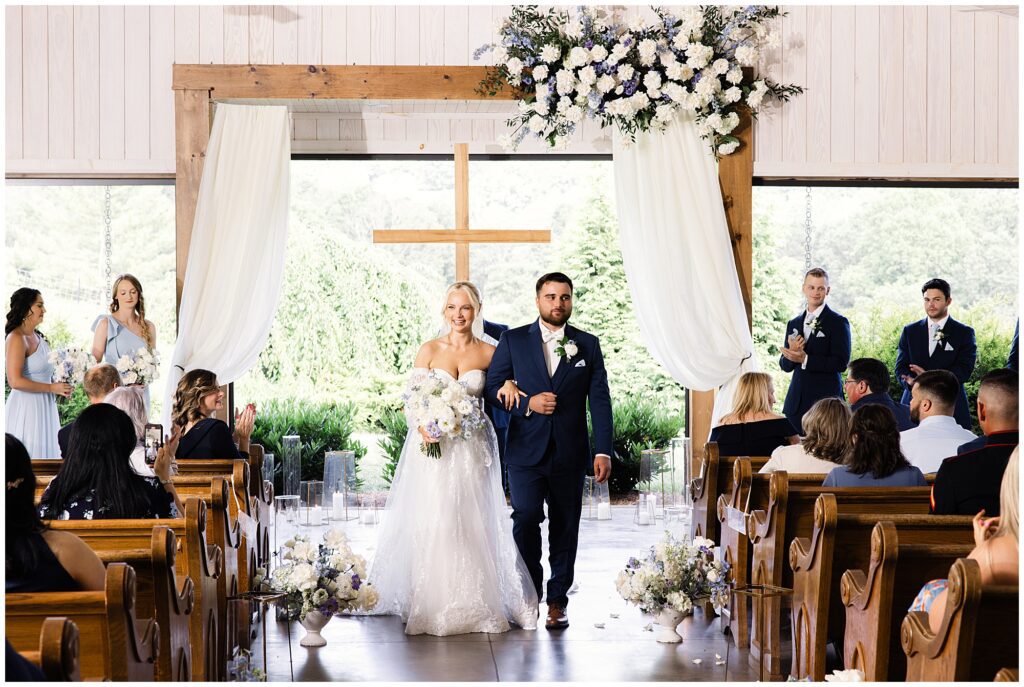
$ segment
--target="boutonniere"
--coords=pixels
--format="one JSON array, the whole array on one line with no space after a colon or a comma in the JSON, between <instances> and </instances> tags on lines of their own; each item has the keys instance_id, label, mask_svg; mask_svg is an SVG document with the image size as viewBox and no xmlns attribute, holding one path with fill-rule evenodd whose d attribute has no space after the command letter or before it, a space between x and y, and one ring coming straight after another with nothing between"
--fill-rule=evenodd
<instances>
[{"instance_id":1,"label":"boutonniere","mask_svg":"<svg viewBox=\"0 0 1024 687\"><path fill-rule=\"evenodd\" d=\"M936 329L933 335L933 340L941 344L942 343L946 342L947 337L945 333L942 329Z\"/></svg>"},{"instance_id":2,"label":"boutonniere","mask_svg":"<svg viewBox=\"0 0 1024 687\"><path fill-rule=\"evenodd\" d=\"M822 325L819 317L815 317L810 324L810 333L816 334L822 331Z\"/></svg>"},{"instance_id":3,"label":"boutonniere","mask_svg":"<svg viewBox=\"0 0 1024 687\"><path fill-rule=\"evenodd\" d=\"M559 341L559 345L555 348L555 352L561 357L566 359L567 362L578 353L578 347L574 340L570 339L566 336Z\"/></svg>"}]
</instances>

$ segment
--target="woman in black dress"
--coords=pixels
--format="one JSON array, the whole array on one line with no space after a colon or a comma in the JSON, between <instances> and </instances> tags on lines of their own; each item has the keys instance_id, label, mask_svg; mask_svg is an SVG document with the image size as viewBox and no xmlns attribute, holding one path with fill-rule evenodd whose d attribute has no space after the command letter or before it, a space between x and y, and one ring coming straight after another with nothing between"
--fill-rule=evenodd
<instances>
[{"instance_id":1,"label":"woman in black dress","mask_svg":"<svg viewBox=\"0 0 1024 687\"><path fill-rule=\"evenodd\" d=\"M40 518L34 503L36 480L28 453L19 440L10 434L5 435L6 458L5 463L6 494L5 505L5 539L6 543L5 578L5 592L11 593L82 591L101 591L105 585L105 569L100 559L80 538L68 532L52 530Z\"/></svg>"},{"instance_id":2,"label":"woman in black dress","mask_svg":"<svg viewBox=\"0 0 1024 687\"><path fill-rule=\"evenodd\" d=\"M770 456L776 447L799 443L797 432L785 417L773 412L775 397L771 378L768 374L759 372L747 372L740 377L735 394L732 412L721 418L721 424L713 428L709 440L717 443L720 456Z\"/></svg>"},{"instance_id":3,"label":"woman in black dress","mask_svg":"<svg viewBox=\"0 0 1024 687\"><path fill-rule=\"evenodd\" d=\"M177 459L219 459L248 457L249 444L255 421L255 408L251 403L235 416L235 431L234 436L225 421L211 417L213 413L224 409L224 393L220 388L215 374L207 370L197 369L186 373L178 383L175 393L171 421L183 432L176 454Z\"/></svg>"},{"instance_id":4,"label":"woman in black dress","mask_svg":"<svg viewBox=\"0 0 1024 687\"><path fill-rule=\"evenodd\" d=\"M131 467L131 455L136 445L136 433L131 420L126 413L110 404L101 403L85 408L76 420L63 466L42 495L39 509L40 517L52 519L104 519L175 518L183 516L184 510L171 479L172 458L177 447L177 437L174 433L158 452L153 468L156 477L139 476Z\"/></svg>"}]
</instances>

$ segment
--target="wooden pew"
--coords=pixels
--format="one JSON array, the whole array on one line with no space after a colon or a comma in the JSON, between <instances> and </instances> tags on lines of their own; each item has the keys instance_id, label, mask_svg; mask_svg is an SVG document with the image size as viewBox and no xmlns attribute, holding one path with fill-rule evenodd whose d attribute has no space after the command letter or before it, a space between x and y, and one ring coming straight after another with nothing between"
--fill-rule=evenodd
<instances>
[{"instance_id":1,"label":"wooden pew","mask_svg":"<svg viewBox=\"0 0 1024 687\"><path fill-rule=\"evenodd\" d=\"M693 479L689 486L693 504L690 534L691 539L696 536L704 537L720 543L719 522L717 516L718 497L731 491L734 470L733 466L738 457L720 457L717 442L705 443L699 476ZM769 458L765 457L747 457L754 471L759 470Z\"/></svg>"},{"instance_id":2,"label":"wooden pew","mask_svg":"<svg viewBox=\"0 0 1024 687\"><path fill-rule=\"evenodd\" d=\"M753 507L748 518L748 535L751 542L751 579L756 583L793 589L793 570L787 563L788 550L793 539L799 537L809 538L812 534L816 500L824 493L834 494L842 513L915 514L928 514L929 487L891 488L828 488L820 486L824 476L815 484L816 475L798 475L777 471L768 475L767 506L761 508ZM750 663L758 663L764 645L766 671L771 675L781 677L781 626L783 609L791 604L790 598L775 598L765 603L766 618L761 619L758 604L754 605L754 630L751 642ZM753 502L761 502L760 495L751 496Z\"/></svg>"},{"instance_id":3,"label":"wooden pew","mask_svg":"<svg viewBox=\"0 0 1024 687\"><path fill-rule=\"evenodd\" d=\"M841 574L849 569L868 568L871 534L876 523L883 519L893 522L903 540L917 544L970 544L973 540L971 517L965 516L910 515L886 513L850 514L840 513L837 504L837 494L843 490L834 490L838 493L824 493L815 501L813 530L810 538L796 537L790 544L789 557L793 575L793 600L792 611L793 653L791 674L800 680L808 676L817 681L824 680L826 649L828 640L841 640L844 629L843 608L838 599Z\"/></svg>"},{"instance_id":4,"label":"wooden pew","mask_svg":"<svg viewBox=\"0 0 1024 687\"><path fill-rule=\"evenodd\" d=\"M271 516L274 499L274 490L273 481L263 479L263 465L266 452L261 444L250 444L250 485L255 507L254 517L257 519L259 531L259 542L257 564L262 567L268 566L270 559L270 540L269 529L271 525Z\"/></svg>"},{"instance_id":5,"label":"wooden pew","mask_svg":"<svg viewBox=\"0 0 1024 687\"><path fill-rule=\"evenodd\" d=\"M107 566L105 591L30 593L7 594L5 612L6 636L16 650L30 651L38 647L43 623L57 609L78 626L81 645L81 675L83 679L150 682L154 680L159 643L159 630L155 619L137 620L135 610L135 574L131 567L120 562Z\"/></svg>"},{"instance_id":6,"label":"wooden pew","mask_svg":"<svg viewBox=\"0 0 1024 687\"><path fill-rule=\"evenodd\" d=\"M844 571L840 584L840 594L846 613L844 643L844 668L862 670L866 681L901 681L907 673L906 660L900 646L900 624L923 584L932 579L945 577L950 567L958 558L968 556L974 547L973 543L949 544L917 544L904 537L901 544L899 532L893 522L885 520L876 524L871 534L869 566L866 571L860 568Z\"/></svg>"},{"instance_id":7,"label":"wooden pew","mask_svg":"<svg viewBox=\"0 0 1024 687\"><path fill-rule=\"evenodd\" d=\"M955 561L947 576L949 581L945 610L940 628L936 633L931 630L927 612L908 612L901 626L901 641L907 662L906 681L989 681L998 666L1019 665L1019 595L1017 586L982 586L979 564L971 559L963 558Z\"/></svg>"},{"instance_id":8,"label":"wooden pew","mask_svg":"<svg viewBox=\"0 0 1024 687\"><path fill-rule=\"evenodd\" d=\"M165 525L152 526L151 545L147 548L120 549L118 541L111 542L104 539L102 535L104 524L110 521L97 520L91 521L95 534L90 535L77 526L73 532L85 540L105 564L122 562L132 566L136 573L137 589L136 607L139 617L156 619L160 628L160 651L155 675L158 681L190 681L192 672L192 656L189 627L195 601L195 593L193 579L187 573L179 578L175 569L177 539L172 530ZM52 521L53 529L67 529L68 521ZM149 526L149 521L143 521L145 526ZM115 548L107 548L112 543Z\"/></svg>"},{"instance_id":9,"label":"wooden pew","mask_svg":"<svg viewBox=\"0 0 1024 687\"><path fill-rule=\"evenodd\" d=\"M773 584L773 577L766 573L764 563L752 569L751 546L753 528L750 517L753 512L762 512L769 508L772 498L772 473L754 474L750 458L742 457L734 460L731 491L719 497L717 505L717 519L719 523L721 555L731 566L730 576L737 588L750 584ZM747 648L750 644L749 610L751 604L747 596L735 594L728 608L722 609L722 623L729 628L738 648ZM784 471L775 480L819 489L826 475L788 475ZM760 603L754 603L755 617L755 627L760 627ZM771 674L780 674L778 670Z\"/></svg>"},{"instance_id":10,"label":"wooden pew","mask_svg":"<svg viewBox=\"0 0 1024 687\"><path fill-rule=\"evenodd\" d=\"M1019 682L1019 672L1017 668L1002 668L997 673L993 681L996 682L1010 682L1015 683Z\"/></svg>"},{"instance_id":11,"label":"wooden pew","mask_svg":"<svg viewBox=\"0 0 1024 687\"><path fill-rule=\"evenodd\" d=\"M81 681L79 632L74 622L65 617L49 617L43 621L37 650L19 652L24 658L39 667L48 681L59 682Z\"/></svg>"},{"instance_id":12,"label":"wooden pew","mask_svg":"<svg viewBox=\"0 0 1024 687\"><path fill-rule=\"evenodd\" d=\"M180 519L129 520L121 519L99 520L51 521L51 527L76 534L104 558L104 552L137 552L155 548L154 539L160 540L159 530L166 528L175 534L176 555L173 559L177 581L173 583L169 575L154 575L154 600L177 593L186 578L191 581L194 600L188 619L188 638L191 678L196 681L214 681L223 679L225 668L221 646L220 629L226 621L222 616L226 606L219 598L219 582L223 569L223 556L220 547L208 543L208 508L202 499L192 497L187 500L185 517ZM180 673L180 651L163 666ZM178 647L181 639L171 639L161 643ZM175 589L165 588L161 593L157 584L175 585ZM162 634L166 634L171 627L162 625ZM173 631L179 632L176 625Z\"/></svg>"}]
</instances>

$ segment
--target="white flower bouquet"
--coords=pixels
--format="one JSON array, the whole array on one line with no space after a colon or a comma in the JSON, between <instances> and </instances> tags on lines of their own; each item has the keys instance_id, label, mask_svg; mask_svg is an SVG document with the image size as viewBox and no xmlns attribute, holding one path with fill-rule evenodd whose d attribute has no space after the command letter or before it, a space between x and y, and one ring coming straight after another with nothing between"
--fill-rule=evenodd
<instances>
[{"instance_id":1,"label":"white flower bouquet","mask_svg":"<svg viewBox=\"0 0 1024 687\"><path fill-rule=\"evenodd\" d=\"M82 383L87 370L96 364L91 354L81 347L69 347L49 352L48 362L54 366L52 381L56 383L65 383L76 386Z\"/></svg>"},{"instance_id":2,"label":"white flower bouquet","mask_svg":"<svg viewBox=\"0 0 1024 687\"><path fill-rule=\"evenodd\" d=\"M496 64L480 85L479 92L494 95L508 84L522 92L518 114L507 121L514 134L502 142L508 147L516 147L528 134L540 137L556 148L565 145L584 118L599 120L604 127L614 125L633 140L636 133L664 127L680 109L694 114L699 134L708 140L716 157L734 152L741 142L731 134L740 122L739 108L746 107L755 115L765 96L785 101L803 91L800 86L781 84L753 73L763 52L781 45L777 31L772 31L768 23L784 14L775 6L704 6L683 7L677 16L655 7L658 20L649 26L642 15L625 24L603 7L585 6L570 12L554 8L542 13L536 6L513 6L510 16L499 26L499 41L476 49L475 59L492 50Z\"/></svg>"},{"instance_id":3,"label":"white flower bouquet","mask_svg":"<svg viewBox=\"0 0 1024 687\"><path fill-rule=\"evenodd\" d=\"M463 439L485 425L486 419L479 400L469 394L462 383L454 379L441 377L432 370L427 374L414 376L403 398L410 427L423 427L432 438ZM438 460L441 456L440 444L423 442L420 449L425 454Z\"/></svg>"},{"instance_id":4,"label":"white flower bouquet","mask_svg":"<svg viewBox=\"0 0 1024 687\"><path fill-rule=\"evenodd\" d=\"M308 537L298 535L284 543L280 564L266 581L261 580L259 586L287 595L277 603L284 608L289 618L304 619L309 612L318 611L327 617L349 610L370 610L378 603L378 593L366 579L366 560L351 550L345 534L339 530L330 530L324 534L322 544L313 546Z\"/></svg>"},{"instance_id":5,"label":"white flower bouquet","mask_svg":"<svg viewBox=\"0 0 1024 687\"><path fill-rule=\"evenodd\" d=\"M653 547L644 559L630 558L624 570L620 571L615 585L621 597L646 612L656 614L667 607L688 614L697 600L710 599L717 607L728 604L729 588L727 580L729 566L727 562L714 560L713 551L714 541L698 537L691 542L679 542L666 532L665 538Z\"/></svg>"},{"instance_id":6,"label":"white flower bouquet","mask_svg":"<svg viewBox=\"0 0 1024 687\"><path fill-rule=\"evenodd\" d=\"M124 384L129 385L135 384L148 385L159 376L159 367L160 361L159 354L145 347L141 347L133 354L126 354L120 357L115 364Z\"/></svg>"}]
</instances>

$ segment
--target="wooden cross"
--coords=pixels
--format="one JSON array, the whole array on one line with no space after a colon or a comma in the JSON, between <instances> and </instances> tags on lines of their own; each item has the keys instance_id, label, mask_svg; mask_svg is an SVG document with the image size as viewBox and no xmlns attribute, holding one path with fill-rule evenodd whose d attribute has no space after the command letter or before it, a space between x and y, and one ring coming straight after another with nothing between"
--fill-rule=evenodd
<instances>
[{"instance_id":1,"label":"wooden cross","mask_svg":"<svg viewBox=\"0 0 1024 687\"><path fill-rule=\"evenodd\" d=\"M443 229L409 230L395 229L373 230L373 243L454 243L456 250L456 281L467 281L470 275L469 244L484 243L550 243L551 230L500 230L484 229L470 230L469 225L469 193L468 144L460 143L454 145L455 173L455 229Z\"/></svg>"}]
</instances>

